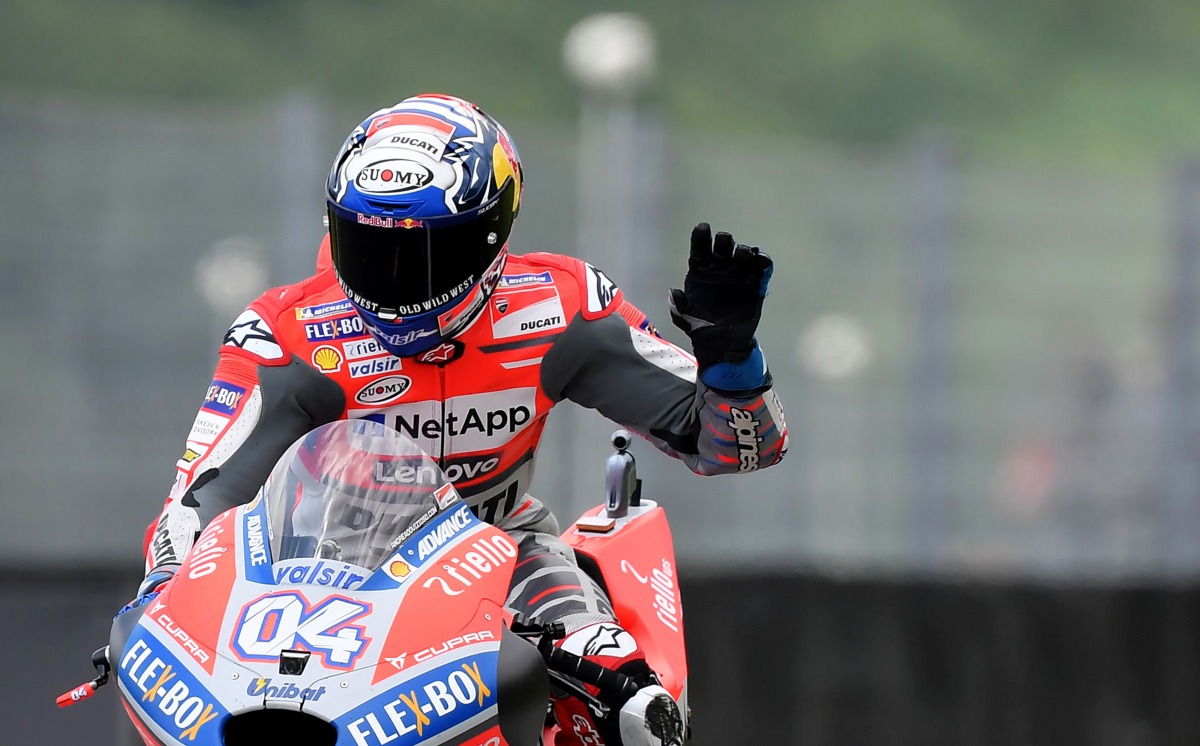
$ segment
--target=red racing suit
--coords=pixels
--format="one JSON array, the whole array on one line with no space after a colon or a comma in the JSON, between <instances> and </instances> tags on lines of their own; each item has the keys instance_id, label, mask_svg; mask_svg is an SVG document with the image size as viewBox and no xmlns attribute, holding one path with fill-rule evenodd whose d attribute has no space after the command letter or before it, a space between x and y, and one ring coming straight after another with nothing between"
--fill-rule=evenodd
<instances>
[{"instance_id":1,"label":"red racing suit","mask_svg":"<svg viewBox=\"0 0 1200 746\"><path fill-rule=\"evenodd\" d=\"M190 431L166 507L147 533L147 568L179 564L199 531L221 512L252 499L278 459L298 437L323 424L343 418L370 418L395 428L435 458L475 514L514 535L523 557L540 559L518 567L509 605L536 617L563 620L569 630L614 618L608 600L574 563L551 512L526 493L533 478L536 449L551 408L564 398L593 409L638 433L700 474L747 473L777 463L786 451L787 433L782 411L770 385L748 397L733 398L702 385L692 356L663 339L604 273L583 261L551 253L509 256L500 283L475 321L454 339L414 357L400 359L383 350L367 332L327 264L303 282L266 291L239 316L225 335L214 377Z\"/></svg>"}]
</instances>

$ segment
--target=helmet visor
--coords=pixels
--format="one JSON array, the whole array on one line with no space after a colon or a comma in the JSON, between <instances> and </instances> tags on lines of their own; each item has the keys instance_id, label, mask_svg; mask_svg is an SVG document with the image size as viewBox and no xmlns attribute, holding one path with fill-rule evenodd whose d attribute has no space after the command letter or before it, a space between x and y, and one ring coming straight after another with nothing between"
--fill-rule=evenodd
<instances>
[{"instance_id":1,"label":"helmet visor","mask_svg":"<svg viewBox=\"0 0 1200 746\"><path fill-rule=\"evenodd\" d=\"M353 300L372 312L386 315L393 313L400 317L427 312L456 298L478 281L508 240L514 218L513 197L514 182L510 178L493 204L481 214L453 224L426 227L427 221L375 217L343 212L330 205L329 216L332 260L341 281Z\"/></svg>"}]
</instances>

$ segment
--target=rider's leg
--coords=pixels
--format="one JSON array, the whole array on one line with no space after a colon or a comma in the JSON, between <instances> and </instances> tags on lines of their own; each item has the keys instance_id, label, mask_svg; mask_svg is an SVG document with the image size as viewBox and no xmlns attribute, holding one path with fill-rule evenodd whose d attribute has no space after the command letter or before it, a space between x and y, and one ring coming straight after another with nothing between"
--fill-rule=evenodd
<instances>
[{"instance_id":1,"label":"rider's leg","mask_svg":"<svg viewBox=\"0 0 1200 746\"><path fill-rule=\"evenodd\" d=\"M526 503L497 524L518 542L518 558L507 606L543 622L561 622L568 635L558 643L564 649L627 675L643 686L642 690L603 720L597 719L588 706L576 698L560 692L554 694L554 713L560 729L554 746L677 746L682 744L682 727L677 704L657 682L633 636L617 624L611 604L601 588L578 566L572 550L559 538L559 526L553 515L538 501L528 497Z\"/></svg>"}]
</instances>

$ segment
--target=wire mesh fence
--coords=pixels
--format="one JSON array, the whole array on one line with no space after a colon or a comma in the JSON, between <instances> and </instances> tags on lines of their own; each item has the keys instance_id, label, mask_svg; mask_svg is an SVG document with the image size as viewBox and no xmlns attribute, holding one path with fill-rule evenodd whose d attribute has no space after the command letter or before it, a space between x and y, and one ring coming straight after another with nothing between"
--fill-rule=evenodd
<instances>
[{"instance_id":1,"label":"wire mesh fence","mask_svg":"<svg viewBox=\"0 0 1200 746\"><path fill-rule=\"evenodd\" d=\"M936 139L891 151L853 151L793 143L669 134L652 118L640 114L622 146L636 150L630 180L606 185L635 195L631 214L607 214L628 253L607 250L603 220L579 229L588 204L578 194L591 163L576 131L534 122L508 122L526 162L529 181L513 249L568 252L629 274L613 276L671 339L683 342L666 318L665 289L682 281L690 227L702 219L772 253L778 264L760 336L792 429L790 453L780 466L746 478L699 478L644 445L636 451L648 495L669 505L681 560L699 568L823 566L835 571L1024 575L1093 580L1194 576L1200 568L1200 482L1196 470L1196 180L1186 160L1149 173L1067 171L1046 163L997 163L968 158ZM213 367L221 333L240 307L270 285L296 281L311 270L321 232L322 186L327 161L362 112L342 112L332 102L292 98L252 105L159 106L0 97L0 323L3 498L0 502L0 562L45 564L84 559L118 563L136 561L141 533L169 489L174 464ZM564 404L550 417L534 490L566 519L600 500L609 423Z\"/></svg>"}]
</instances>

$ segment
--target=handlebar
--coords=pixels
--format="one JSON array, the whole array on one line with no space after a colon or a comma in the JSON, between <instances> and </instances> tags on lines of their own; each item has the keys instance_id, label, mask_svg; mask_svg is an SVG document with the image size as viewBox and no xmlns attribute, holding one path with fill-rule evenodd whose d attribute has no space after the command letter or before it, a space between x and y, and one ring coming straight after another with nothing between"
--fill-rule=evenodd
<instances>
[{"instance_id":1,"label":"handlebar","mask_svg":"<svg viewBox=\"0 0 1200 746\"><path fill-rule=\"evenodd\" d=\"M608 668L558 647L548 638L544 638L538 643L538 648L550 669L566 675L585 684L591 684L607 694L612 701L624 702L634 695L640 688L631 678L617 671Z\"/></svg>"},{"instance_id":2,"label":"handlebar","mask_svg":"<svg viewBox=\"0 0 1200 746\"><path fill-rule=\"evenodd\" d=\"M536 640L536 646L550 671L575 682L594 686L606 695L605 700L622 703L635 694L640 687L632 678L556 646L554 641L565 637L565 626L560 622L544 623L516 613L509 627L514 633L531 641ZM559 676L560 683L572 689L574 694L602 709L608 710L608 705L598 700L581 687L571 685L572 681L565 681Z\"/></svg>"}]
</instances>

